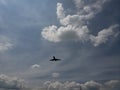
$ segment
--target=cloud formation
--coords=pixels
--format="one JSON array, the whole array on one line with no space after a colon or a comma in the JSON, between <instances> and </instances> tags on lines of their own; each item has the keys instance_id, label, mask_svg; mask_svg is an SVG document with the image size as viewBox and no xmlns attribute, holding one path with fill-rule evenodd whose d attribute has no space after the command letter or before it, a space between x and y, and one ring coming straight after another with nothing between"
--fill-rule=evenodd
<instances>
[{"instance_id":1,"label":"cloud formation","mask_svg":"<svg viewBox=\"0 0 120 90\"><path fill-rule=\"evenodd\" d=\"M52 73L52 77L57 78L61 75L60 74L56 72L54 73Z\"/></svg>"},{"instance_id":2,"label":"cloud formation","mask_svg":"<svg viewBox=\"0 0 120 90\"><path fill-rule=\"evenodd\" d=\"M13 45L10 39L2 35L0 35L0 52L2 52L10 49L14 46Z\"/></svg>"},{"instance_id":3,"label":"cloud formation","mask_svg":"<svg viewBox=\"0 0 120 90\"><path fill-rule=\"evenodd\" d=\"M2 89L5 90L12 90L10 89L15 90L23 90L23 88L25 88L24 84L24 80L23 79L19 79L15 77L10 77L3 74L1 74L0 77L0 90Z\"/></svg>"},{"instance_id":4,"label":"cloud formation","mask_svg":"<svg viewBox=\"0 0 120 90\"><path fill-rule=\"evenodd\" d=\"M63 9L62 3L57 3L57 12L56 10L57 18L58 18L61 25L60 27L59 27L55 25L50 26L43 28L43 31L41 33L43 37L44 38L49 41L54 42L71 41L78 41L82 43L83 42L90 42L95 46L97 46L103 43L105 43L109 40L111 36L115 38L118 34L117 35L118 31L115 29L120 25L114 24L116 25L112 25L107 29L103 29L98 32L98 36L93 36L95 35L90 34L90 29L88 28L88 24L89 20L93 19L96 15L98 13L102 10L104 3L108 2L110 0L103 0L97 1L93 0L93 1L86 2L83 0L74 0L75 4L78 9L78 11L73 15L66 15L65 12L64 7Z\"/></svg>"},{"instance_id":5,"label":"cloud formation","mask_svg":"<svg viewBox=\"0 0 120 90\"><path fill-rule=\"evenodd\" d=\"M58 81L50 82L52 81L46 81L44 84L44 88L47 88L44 90L119 90L120 88L120 81L118 80L111 80L102 84L98 82L92 81L85 82L84 84L78 83L73 81L71 82L67 81L67 82L62 83Z\"/></svg>"},{"instance_id":6,"label":"cloud formation","mask_svg":"<svg viewBox=\"0 0 120 90\"><path fill-rule=\"evenodd\" d=\"M108 40L116 37L120 34L118 33L120 33L117 28L118 28L118 25L114 25L106 29L104 29L97 33L99 34L96 36L91 35L91 37L90 38L94 45L95 46L97 46L103 43L107 43L105 42L110 41Z\"/></svg>"},{"instance_id":7,"label":"cloud formation","mask_svg":"<svg viewBox=\"0 0 120 90\"><path fill-rule=\"evenodd\" d=\"M35 64L31 66L32 69L36 68L40 68L40 65L36 64Z\"/></svg>"}]
</instances>

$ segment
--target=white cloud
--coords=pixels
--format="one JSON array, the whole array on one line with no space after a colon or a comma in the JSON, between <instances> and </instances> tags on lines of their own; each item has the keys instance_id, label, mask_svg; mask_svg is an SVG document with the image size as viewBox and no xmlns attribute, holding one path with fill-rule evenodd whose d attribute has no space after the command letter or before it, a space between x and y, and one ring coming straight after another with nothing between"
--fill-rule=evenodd
<instances>
[{"instance_id":1,"label":"white cloud","mask_svg":"<svg viewBox=\"0 0 120 90\"><path fill-rule=\"evenodd\" d=\"M117 37L119 33L118 28L117 30L118 26L119 25L114 25L106 29L104 29L97 33L99 34L96 36L91 35L91 41L93 42L94 46L97 46L103 43L105 43L111 39Z\"/></svg>"},{"instance_id":2,"label":"white cloud","mask_svg":"<svg viewBox=\"0 0 120 90\"><path fill-rule=\"evenodd\" d=\"M65 82L53 81L55 82L47 81L45 82L44 85L45 90L120 90L120 81L118 80L113 80L109 81L105 83L102 84L98 82L93 81L89 81L84 83L83 84L72 81L70 83L69 81Z\"/></svg>"},{"instance_id":3,"label":"white cloud","mask_svg":"<svg viewBox=\"0 0 120 90\"><path fill-rule=\"evenodd\" d=\"M90 81L86 82L83 86L82 84L81 87L86 88L88 89L86 90L100 90L100 89L102 86L103 85L99 83L94 81Z\"/></svg>"},{"instance_id":4,"label":"white cloud","mask_svg":"<svg viewBox=\"0 0 120 90\"><path fill-rule=\"evenodd\" d=\"M40 68L40 65L36 64L35 64L31 66L32 69L36 68Z\"/></svg>"},{"instance_id":5,"label":"white cloud","mask_svg":"<svg viewBox=\"0 0 120 90\"><path fill-rule=\"evenodd\" d=\"M61 75L60 74L55 72L56 73L52 73L52 77L57 78Z\"/></svg>"},{"instance_id":6,"label":"white cloud","mask_svg":"<svg viewBox=\"0 0 120 90\"><path fill-rule=\"evenodd\" d=\"M44 30L42 32L42 36L46 39L53 42L67 41L70 40L76 41L80 40L80 41L84 40L84 41L88 39L88 34L89 32L87 26L77 27L73 27L72 25L68 25L65 27L63 27L57 28L57 26L53 26L55 25L44 28Z\"/></svg>"},{"instance_id":7,"label":"white cloud","mask_svg":"<svg viewBox=\"0 0 120 90\"><path fill-rule=\"evenodd\" d=\"M57 81L51 82L49 80L49 84L48 81L44 83L44 88L45 86L46 90L80 90L80 84L73 81L72 82L66 81L68 82L61 82ZM46 83L47 83L47 84L46 85Z\"/></svg>"},{"instance_id":8,"label":"white cloud","mask_svg":"<svg viewBox=\"0 0 120 90\"><path fill-rule=\"evenodd\" d=\"M19 90L17 89L21 90L26 87L24 85L24 80L23 79L19 79L16 77L10 77L3 74L1 74L0 77L0 89L9 90L14 89L15 90Z\"/></svg>"},{"instance_id":9,"label":"white cloud","mask_svg":"<svg viewBox=\"0 0 120 90\"><path fill-rule=\"evenodd\" d=\"M56 13L58 18L61 19L65 17L64 10L64 9L61 3L57 3L57 12Z\"/></svg>"},{"instance_id":10,"label":"white cloud","mask_svg":"<svg viewBox=\"0 0 120 90\"><path fill-rule=\"evenodd\" d=\"M57 26L53 25L52 26L46 27L45 27L41 33L44 38L50 41L54 42L58 42L59 40L57 33Z\"/></svg>"},{"instance_id":11,"label":"white cloud","mask_svg":"<svg viewBox=\"0 0 120 90\"><path fill-rule=\"evenodd\" d=\"M10 39L4 36L0 35L0 52L1 52L11 49L13 46L13 44Z\"/></svg>"},{"instance_id":12,"label":"white cloud","mask_svg":"<svg viewBox=\"0 0 120 90\"><path fill-rule=\"evenodd\" d=\"M101 11L104 4L105 3L109 1L110 0L101 0L99 1L95 0L87 2L87 3L83 0L74 0L74 1L76 5L76 7L81 11L76 12L76 14L72 15L65 15L65 11L62 5L62 3L57 3L57 9L56 13L58 18L61 25L62 26L58 27L55 25L49 26L44 28L42 32L41 33L43 37L44 38L49 41L54 42L71 41L72 41L89 42L87 41L92 42L92 44L95 46L97 46L103 43L107 43L105 42L108 41L109 37L112 36L115 38L116 33L119 33L113 30L118 26L114 25L110 26L111 27L107 29L109 30L104 29L99 32L98 31L98 36L95 36L89 33L90 31L87 25L88 25L89 20L95 17L97 13ZM108 33L110 34L107 34Z\"/></svg>"}]
</instances>

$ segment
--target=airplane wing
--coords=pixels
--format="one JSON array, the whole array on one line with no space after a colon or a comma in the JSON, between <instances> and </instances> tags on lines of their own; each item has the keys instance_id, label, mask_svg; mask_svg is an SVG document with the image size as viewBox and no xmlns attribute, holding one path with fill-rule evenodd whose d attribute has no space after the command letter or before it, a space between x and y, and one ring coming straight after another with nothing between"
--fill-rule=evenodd
<instances>
[{"instance_id":1,"label":"airplane wing","mask_svg":"<svg viewBox=\"0 0 120 90\"><path fill-rule=\"evenodd\" d=\"M54 55L52 60L51 58L50 61L58 61L62 59L60 59L55 58L55 57Z\"/></svg>"},{"instance_id":2,"label":"airplane wing","mask_svg":"<svg viewBox=\"0 0 120 90\"><path fill-rule=\"evenodd\" d=\"M50 59L50 61L56 61L54 59Z\"/></svg>"},{"instance_id":3,"label":"airplane wing","mask_svg":"<svg viewBox=\"0 0 120 90\"><path fill-rule=\"evenodd\" d=\"M56 59L58 61L62 59Z\"/></svg>"}]
</instances>

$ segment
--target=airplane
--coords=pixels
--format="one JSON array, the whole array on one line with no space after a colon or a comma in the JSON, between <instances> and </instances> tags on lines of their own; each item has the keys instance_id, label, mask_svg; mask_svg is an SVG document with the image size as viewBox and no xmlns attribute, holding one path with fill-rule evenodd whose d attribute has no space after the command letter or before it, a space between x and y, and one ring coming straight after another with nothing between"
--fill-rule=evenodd
<instances>
[{"instance_id":1,"label":"airplane","mask_svg":"<svg viewBox=\"0 0 120 90\"><path fill-rule=\"evenodd\" d=\"M51 58L50 61L58 61L62 59L60 59L55 58L55 57L54 55L52 60Z\"/></svg>"}]
</instances>

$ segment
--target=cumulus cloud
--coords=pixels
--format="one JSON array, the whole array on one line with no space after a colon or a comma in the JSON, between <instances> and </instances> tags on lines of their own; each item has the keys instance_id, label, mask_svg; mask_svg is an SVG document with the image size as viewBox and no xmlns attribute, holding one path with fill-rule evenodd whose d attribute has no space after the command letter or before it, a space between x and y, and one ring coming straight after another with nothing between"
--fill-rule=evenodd
<instances>
[{"instance_id":1,"label":"cumulus cloud","mask_svg":"<svg viewBox=\"0 0 120 90\"><path fill-rule=\"evenodd\" d=\"M0 90L2 89L5 90L23 90L23 88L25 88L24 84L24 80L23 79L19 79L16 77L10 77L3 74L1 75L0 76Z\"/></svg>"},{"instance_id":2,"label":"cumulus cloud","mask_svg":"<svg viewBox=\"0 0 120 90\"><path fill-rule=\"evenodd\" d=\"M65 17L64 10L64 9L61 3L57 3L57 12L56 13L58 18L61 19Z\"/></svg>"},{"instance_id":3,"label":"cumulus cloud","mask_svg":"<svg viewBox=\"0 0 120 90\"><path fill-rule=\"evenodd\" d=\"M10 39L4 36L0 35L0 52L1 52L11 49L13 46L13 44Z\"/></svg>"},{"instance_id":4,"label":"cumulus cloud","mask_svg":"<svg viewBox=\"0 0 120 90\"><path fill-rule=\"evenodd\" d=\"M31 66L32 69L39 68L40 68L40 65L36 64L35 64Z\"/></svg>"},{"instance_id":5,"label":"cumulus cloud","mask_svg":"<svg viewBox=\"0 0 120 90\"><path fill-rule=\"evenodd\" d=\"M58 18L61 25L60 27L59 27L55 25L50 26L43 28L42 32L41 33L43 37L44 38L49 41L54 42L71 41L78 41L82 43L83 42L93 42L91 43L95 46L101 45L99 44L106 43L110 38L108 37L113 36L111 37L116 37L118 32L115 32L117 31L113 29L115 29L119 26L117 25L113 25L109 27L107 28L109 29L104 29L98 32L98 36L93 36L95 35L90 34L90 29L89 31L88 24L89 20L93 19L96 15L98 13L102 10L104 3L108 2L110 0L94 0L86 2L85 0L74 0L75 4L78 9L78 11L73 15L66 15L65 11L63 7L62 3L57 3L57 12L56 10L57 18Z\"/></svg>"},{"instance_id":6,"label":"cumulus cloud","mask_svg":"<svg viewBox=\"0 0 120 90\"><path fill-rule=\"evenodd\" d=\"M50 26L43 29L42 34L44 38L50 41L55 42L66 41L70 40L71 42L71 40L75 41L82 40L80 41L85 40L89 39L88 38L88 34L89 32L87 26L82 26L81 28L77 27L78 28L71 26L73 25L69 25L65 27L56 28L58 27L56 26L52 25L54 26Z\"/></svg>"},{"instance_id":7,"label":"cumulus cloud","mask_svg":"<svg viewBox=\"0 0 120 90\"><path fill-rule=\"evenodd\" d=\"M99 89L103 86L99 83L94 81L89 81L84 84L80 86L84 89L91 90L101 90Z\"/></svg>"},{"instance_id":8,"label":"cumulus cloud","mask_svg":"<svg viewBox=\"0 0 120 90\"><path fill-rule=\"evenodd\" d=\"M118 80L113 80L103 83L101 83L93 81L89 81L84 83L83 84L72 81L70 83L69 81L65 82L53 81L55 82L47 81L44 83L44 89L47 90L120 90L120 81Z\"/></svg>"}]
</instances>

